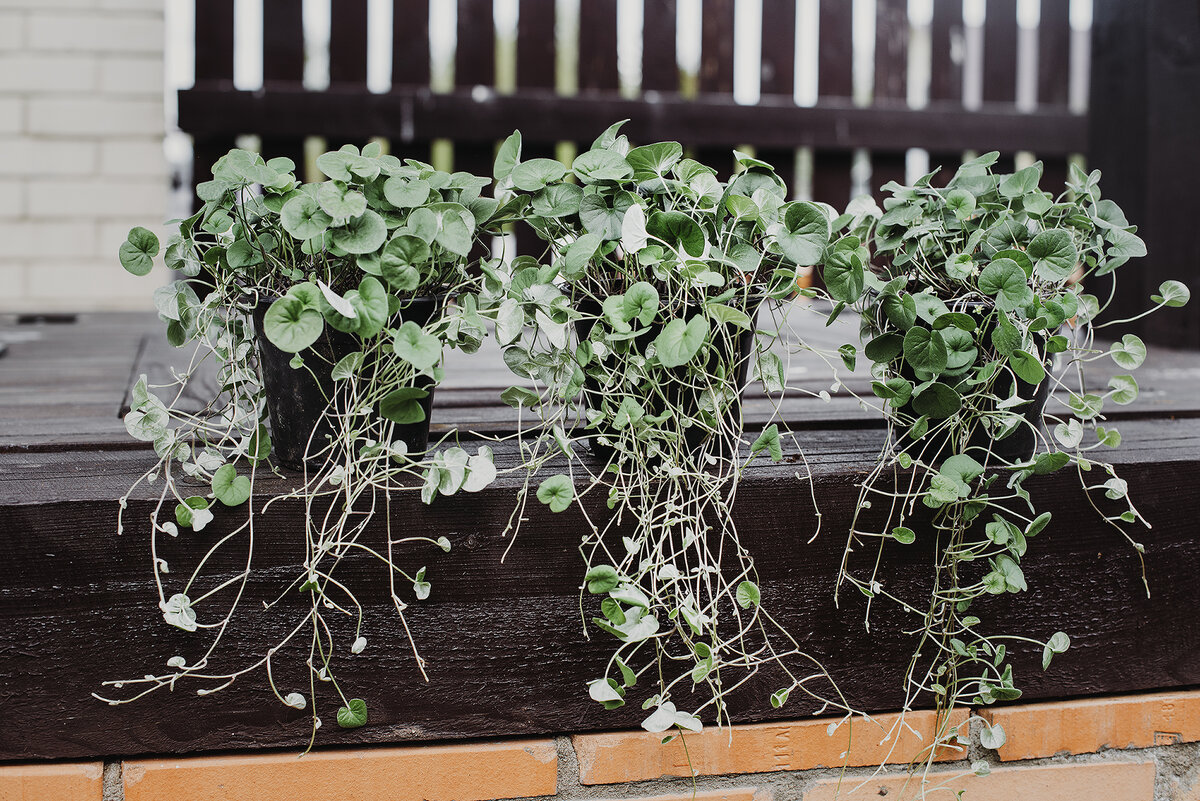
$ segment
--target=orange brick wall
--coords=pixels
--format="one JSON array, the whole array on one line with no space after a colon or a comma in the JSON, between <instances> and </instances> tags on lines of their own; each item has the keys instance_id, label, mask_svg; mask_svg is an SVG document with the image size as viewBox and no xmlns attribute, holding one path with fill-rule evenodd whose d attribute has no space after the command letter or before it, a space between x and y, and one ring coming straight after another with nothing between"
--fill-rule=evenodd
<instances>
[{"instance_id":1,"label":"orange brick wall","mask_svg":"<svg viewBox=\"0 0 1200 801\"><path fill-rule=\"evenodd\" d=\"M0 766L0 801L467 801L494 801L498 799L683 801L898 801L919 796L921 776L909 776L903 765L925 748L936 721L931 712L909 714L902 730L894 714L854 722L820 719L736 726L662 743L662 736L630 731L493 742L320 750L301 758L288 753L126 760L105 766L98 762ZM943 752L923 778L931 799L954 799L961 791L964 801L1200 801L1200 690L997 707L979 711L986 720L1004 727L1008 740L996 751L981 747L978 722L973 723L969 746ZM988 763L986 776L972 774L971 764ZM949 723L963 724L965 712Z\"/></svg>"}]
</instances>

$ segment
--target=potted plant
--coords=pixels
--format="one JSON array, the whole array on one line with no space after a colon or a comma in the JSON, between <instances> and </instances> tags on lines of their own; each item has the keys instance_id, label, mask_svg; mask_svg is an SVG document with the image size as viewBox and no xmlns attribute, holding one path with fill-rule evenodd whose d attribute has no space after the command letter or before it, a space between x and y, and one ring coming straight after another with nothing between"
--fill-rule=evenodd
<instances>
[{"instance_id":1,"label":"potted plant","mask_svg":"<svg viewBox=\"0 0 1200 801\"><path fill-rule=\"evenodd\" d=\"M154 482L162 487L149 515L153 568L164 620L181 629L213 635L192 657L171 656L164 671L110 684L122 691L103 700L119 703L191 680L209 693L262 668L281 703L302 709L326 681L340 702L336 722L349 728L366 722L366 704L345 694L335 680L334 653L364 649L366 622L352 587L335 577L346 556L366 554L384 567L397 613L431 592L425 572L404 565L397 550L403 543L425 540L449 551L448 539L406 535L385 515L375 515L394 491L420 491L427 503L440 494L480 490L496 476L488 447L471 454L456 446L426 454L430 395L440 379L443 347L477 348L486 332L473 295L472 249L481 238L499 231L509 211L479 192L490 180L384 154L375 144L325 153L316 162L329 180L302 184L291 161L234 149L213 166L213 180L198 185L201 211L181 222L165 246L166 265L184 275L154 294L172 346L194 345L192 361L163 385L138 380L125 423L132 437L153 443L158 459L121 500L122 511L137 487ZM304 505L304 526L296 535L304 557L296 573L277 579L281 596L299 591L308 603L269 607L294 618L285 635L264 645L250 664L218 667L218 646L243 606L245 588L255 574L255 520L282 499ZM215 523L222 537L184 569L161 558L157 542L205 529L221 507L242 507L244 515ZM307 638L307 694L277 685L271 658L280 648ZM121 248L120 261L133 274L148 275L160 246L154 233L136 227ZM300 473L263 501L255 496L255 483L279 461ZM214 565L235 549L245 549L243 568L231 578ZM198 387L213 390L201 404L191 400ZM320 722L315 696L311 712L314 733Z\"/></svg>"},{"instance_id":2,"label":"potted plant","mask_svg":"<svg viewBox=\"0 0 1200 801\"><path fill-rule=\"evenodd\" d=\"M1142 553L1131 529L1145 522L1103 451L1120 445L1120 433L1105 421L1105 406L1132 403L1139 387L1130 373L1144 361L1147 349L1137 335L1127 334L1111 344L1097 342L1097 331L1126 321L1097 321L1109 303L1085 291L1095 277L1113 275L1107 298L1114 295L1116 270L1146 250L1117 204L1100 196L1099 175L1073 168L1065 191L1055 195L1040 189L1041 162L1007 175L994 175L995 152L963 164L944 188L934 187L931 173L909 187L890 182L882 211L869 200L856 202L835 224L841 234L828 250L822 268L827 294L837 311L850 306L861 313L862 353L870 365L875 406L883 412L889 432L874 468L863 481L838 584L866 595L868 617L875 598L896 602L920 621L914 654L904 681L909 707L932 697L939 711L1015 699L1021 694L1009 655L1032 644L1042 650L1044 668L1070 645L1067 633L999 634L981 607L988 596L1025 591L1021 560L1053 516L1025 486L1033 477L1068 468L1077 471L1096 511ZM901 597L880 580L883 552L927 538L934 540L936 560L928 597ZM1169 280L1152 299L1152 310L1183 305L1190 297L1186 286ZM1086 373L1097 362L1112 362L1121 372L1108 378L1105 392ZM927 753L963 734L945 723ZM990 748L1004 743L1003 730L984 727L983 743ZM851 368L858 354L852 346L840 354Z\"/></svg>"},{"instance_id":3,"label":"potted plant","mask_svg":"<svg viewBox=\"0 0 1200 801\"><path fill-rule=\"evenodd\" d=\"M729 721L726 698L767 663L781 667L788 679L769 700L778 707L793 691L823 696L845 709L825 671L765 612L752 554L740 544L731 511L739 480L748 463L760 455L782 459L781 435L775 425L747 438L739 400L754 356L767 381L780 382L778 357L766 352L772 337L756 325L760 304L792 295L797 267L819 261L830 236L831 214L813 203L786 202L784 185L770 165L739 153L740 172L726 183L671 141L631 147L617 123L567 166L548 159L521 160L519 132L504 143L495 166L499 190L522 204L521 217L547 245L542 255L517 257L508 268L487 268L479 304L496 322L496 334L512 371L532 384L507 389L505 400L536 418L523 429L521 449L529 477L512 519L516 530L529 494L559 513L576 504L583 517L581 611L613 645L611 656L587 687L592 700L615 709L637 692L649 714L641 725L650 731L699 730L703 720ZM566 473L549 465L566 457ZM534 479L543 468L555 475Z\"/></svg>"}]
</instances>

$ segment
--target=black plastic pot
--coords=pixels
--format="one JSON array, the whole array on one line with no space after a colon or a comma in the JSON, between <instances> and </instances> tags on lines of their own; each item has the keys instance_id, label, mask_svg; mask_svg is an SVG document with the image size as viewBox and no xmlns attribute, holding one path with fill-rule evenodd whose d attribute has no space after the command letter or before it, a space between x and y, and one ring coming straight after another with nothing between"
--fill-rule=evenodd
<instances>
[{"instance_id":1,"label":"black plastic pot","mask_svg":"<svg viewBox=\"0 0 1200 801\"><path fill-rule=\"evenodd\" d=\"M704 368L712 372L720 365L733 365L733 381L736 387L736 399L725 409L725 421L731 427L736 426L740 414L742 394L748 382L749 363L754 353L755 332L753 328L762 298L754 298L743 310L751 317L752 325L749 330L729 325L713 325L711 341ZM678 409L689 416L698 408L701 392L681 382L688 372L687 365L676 368L659 368L663 376L665 400L657 395L638 398L648 414L659 415L667 408ZM714 438L712 432L704 426L689 426L682 431L687 449L695 451L707 446L714 455L726 455L731 443L724 438ZM589 316L574 323L580 342L590 335L596 317L603 313L600 305L590 298L578 303L578 309ZM594 455L607 459L613 454L613 448L600 442L599 437L618 438L620 433L604 425L609 421L602 421L587 442ZM601 398L607 394L596 377L587 375L582 392L583 401L590 408L601 408ZM632 351L642 354L661 332L664 323L655 322L629 343ZM702 311L701 306L689 307L683 316L687 318Z\"/></svg>"},{"instance_id":2,"label":"black plastic pot","mask_svg":"<svg viewBox=\"0 0 1200 801\"><path fill-rule=\"evenodd\" d=\"M324 415L328 397L332 396L334 385L331 375L332 366L345 356L361 349L361 342L357 337L336 330L326 325L321 336L310 348L322 357L311 356L305 359L305 368L294 369L289 364L294 355L277 349L263 333L263 318L272 301L263 299L256 307L253 316L272 438L272 456L284 467L296 470L303 469L306 451L319 452L334 433L332 425ZM429 376L418 376L414 385L427 390L427 396L419 401L425 413L425 420L416 423L394 426L393 433L396 438L404 441L411 453L423 452L428 446L429 424L435 384ZM431 320L441 306L442 297L423 297L403 301L394 323L411 321L423 326Z\"/></svg>"}]
</instances>

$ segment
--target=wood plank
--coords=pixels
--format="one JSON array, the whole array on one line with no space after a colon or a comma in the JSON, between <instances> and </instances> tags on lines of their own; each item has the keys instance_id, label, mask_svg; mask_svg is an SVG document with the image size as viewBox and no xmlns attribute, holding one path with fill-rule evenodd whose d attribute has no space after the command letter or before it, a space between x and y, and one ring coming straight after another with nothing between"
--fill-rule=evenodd
<instances>
[{"instance_id":1,"label":"wood plank","mask_svg":"<svg viewBox=\"0 0 1200 801\"><path fill-rule=\"evenodd\" d=\"M676 0L643 0L642 60L641 90L648 91L674 93L679 91L679 70L677 62L677 35L676 31L678 10Z\"/></svg>"},{"instance_id":2,"label":"wood plank","mask_svg":"<svg viewBox=\"0 0 1200 801\"><path fill-rule=\"evenodd\" d=\"M1016 58L1018 43L1017 0L991 0L987 3L983 37L984 41L983 64L983 102L989 102L1015 104L1017 95L1017 67ZM994 168L998 172L1011 172L1013 168L1013 149L1006 149Z\"/></svg>"},{"instance_id":3,"label":"wood plank","mask_svg":"<svg viewBox=\"0 0 1200 801\"><path fill-rule=\"evenodd\" d=\"M732 102L734 83L734 47L735 7L734 0L709 0L705 5L701 23L701 47L697 86L702 96L715 95ZM732 173L735 165L730 147L696 147L691 157L716 170L719 180L727 180ZM746 143L736 142L730 145L750 144L749 139Z\"/></svg>"},{"instance_id":4,"label":"wood plank","mask_svg":"<svg viewBox=\"0 0 1200 801\"><path fill-rule=\"evenodd\" d=\"M263 84L266 89L281 88L301 89L304 77L305 49L302 8L289 0L263 0ZM261 152L264 158L286 157L291 159L296 166L298 178L303 179L305 167L304 135L314 132L302 127L261 136ZM345 141L329 142L332 150L340 147ZM242 132L256 132L242 128Z\"/></svg>"},{"instance_id":5,"label":"wood plank","mask_svg":"<svg viewBox=\"0 0 1200 801\"><path fill-rule=\"evenodd\" d=\"M115 496L147 463L145 453L0 455L0 529L19 533L10 546L9 579L0 590L0 615L7 632L0 672L14 724L0 730L0 759L83 758L144 753L179 753L250 747L301 748L309 732L302 714L280 708L255 677L207 699L185 692L150 697L128 707L107 707L87 697L105 679L158 670L169 655L197 656L198 638L167 626L158 617L141 519L150 509L146 495L131 501L124 535L115 539ZM508 476L467 503L443 500L424 508L411 493L393 499L392 509L425 531L445 533L455 545L451 553L405 552L405 561L429 565L434 594L408 616L430 670L430 684L421 683L378 576L366 560L347 560L340 576L362 589L371 646L359 657L342 657L339 679L349 692L369 700L371 724L350 732L326 725L318 738L322 746L637 727L638 704L610 713L588 700L583 686L601 670L608 644L601 635L585 640L579 627L577 590L581 565L569 532L584 524L575 509L555 516L537 507L506 560L500 522L510 509L516 477ZM1200 684L1200 621L1190 578L1200 567L1192 522L1200 512L1200 421L1157 421L1127 425L1122 474L1144 510L1158 510L1145 555L1152 597L1143 596L1137 557L1115 534L1089 522L1095 519L1072 476L1052 475L1036 481L1035 495L1054 504L1056 518L1022 563L1032 591L1018 598L1000 597L981 610L989 620L1021 619L1020 632L1040 638L1060 629L1070 632L1074 646L1043 674L1039 648L1015 649L1016 672L1029 700ZM852 599L834 608L830 591L856 495L857 473L878 443L879 432L822 432L806 441L822 501L823 531L810 545L812 510L792 464L752 468L739 493L735 514L745 546L759 555L762 593L773 612L832 672L851 702L871 710L893 708L900 701L900 680L911 644L893 612L879 606L870 634L862 630L863 605ZM231 630L223 652L235 664L254 655L257 642L302 611L285 601L283 620L254 611L297 568L289 533L298 530L300 508L276 506L256 527L261 573L248 589L246 627ZM765 701L778 680L765 671L734 699L733 719L745 722L802 716L813 708L800 701L774 711ZM890 590L920 595L930 544L889 548L883 578ZM224 514L200 540L186 534L161 546L175 574L231 522ZM293 650L277 655L275 678L290 688L302 680ZM328 719L338 702L322 693L317 706ZM235 570L231 556L214 567ZM787 514L762 515L784 504Z\"/></svg>"},{"instance_id":6,"label":"wood plank","mask_svg":"<svg viewBox=\"0 0 1200 801\"><path fill-rule=\"evenodd\" d=\"M616 92L620 85L617 56L618 38L616 0L590 0L580 5L579 36L578 44L579 52L577 83L581 92Z\"/></svg>"},{"instance_id":7,"label":"wood plank","mask_svg":"<svg viewBox=\"0 0 1200 801\"><path fill-rule=\"evenodd\" d=\"M431 78L431 63L429 22L430 8L427 0L393 0L391 87L391 91L396 91L403 87L429 89ZM398 139L392 149L395 155L426 161L430 159L429 141L410 141L401 143ZM387 135L394 135L394 131L386 131Z\"/></svg>"},{"instance_id":8,"label":"wood plank","mask_svg":"<svg viewBox=\"0 0 1200 801\"><path fill-rule=\"evenodd\" d=\"M1052 106L1067 107L1069 98L1072 34L1070 22L1070 0L1042 0L1040 7L1040 18L1037 33L1037 102L1039 106ZM1064 191L1069 165L1064 157L1044 158L1043 186L1056 195Z\"/></svg>"},{"instance_id":9,"label":"wood plank","mask_svg":"<svg viewBox=\"0 0 1200 801\"><path fill-rule=\"evenodd\" d=\"M864 108L844 99L827 98L815 107L802 107L767 96L759 105L743 106L719 97L690 101L663 99L651 104L617 98L567 97L536 90L476 99L468 92L437 94L417 89L374 95L332 90L320 93L283 90L226 93L195 89L180 92L180 117L183 128L196 133L219 132L240 125L271 135L301 129L332 137L350 138L381 130L401 142L451 136L464 143L492 142L520 128L527 141L554 142L564 138L587 142L617 119L630 118L625 130L636 141L678 140L696 147L752 144L762 147L810 146L825 149L926 147L932 150L986 149L1027 149L1048 154L1063 154L1087 150L1087 119L1060 112L1036 112L1015 117L1004 105L967 112L953 105L931 104L927 109ZM833 203L839 194L831 190L818 198ZM849 166L843 186L849 200ZM483 174L490 170L490 161L479 168ZM821 179L819 186L832 187L834 183Z\"/></svg>"},{"instance_id":10,"label":"wood plank","mask_svg":"<svg viewBox=\"0 0 1200 801\"><path fill-rule=\"evenodd\" d=\"M874 102L879 105L907 105L908 47L910 32L907 0L876 0L876 36L874 54ZM906 157L904 151L894 152L878 149L871 152L871 190L881 205L884 196L878 189L891 180L904 185L906 174Z\"/></svg>"},{"instance_id":11,"label":"wood plank","mask_svg":"<svg viewBox=\"0 0 1200 801\"><path fill-rule=\"evenodd\" d=\"M963 64L962 55L964 31L961 0L933 0L930 34L931 40L931 53L929 98L931 102L941 102L961 107L963 99ZM934 179L935 185L945 186L962 160L962 151L938 151L930 150L929 157L931 170L940 165L944 168Z\"/></svg>"},{"instance_id":12,"label":"wood plank","mask_svg":"<svg viewBox=\"0 0 1200 801\"><path fill-rule=\"evenodd\" d=\"M796 5L789 2L766 3L762 5L760 88L761 95L776 95L789 100L794 99ZM773 165L789 187L788 197L794 196L797 177L797 149L793 147L759 148L757 157Z\"/></svg>"},{"instance_id":13,"label":"wood plank","mask_svg":"<svg viewBox=\"0 0 1200 801\"><path fill-rule=\"evenodd\" d=\"M818 106L831 104L850 105L853 92L853 9L851 3L837 2L823 2L819 4ZM851 187L852 148L865 146L858 142L822 143L802 143L818 149L813 155L812 195L814 200L827 203L840 210L845 208L850 199ZM880 146L900 146L899 140L890 140Z\"/></svg>"},{"instance_id":14,"label":"wood plank","mask_svg":"<svg viewBox=\"0 0 1200 801\"><path fill-rule=\"evenodd\" d=\"M201 8L194 8L194 66L195 86L225 91L233 90L234 42L234 0L210 0ZM191 177L192 197L195 198L194 188L197 184L211 179L211 165L232 147L235 131L227 130L194 135ZM198 208L200 201L193 199L193 209Z\"/></svg>"}]
</instances>

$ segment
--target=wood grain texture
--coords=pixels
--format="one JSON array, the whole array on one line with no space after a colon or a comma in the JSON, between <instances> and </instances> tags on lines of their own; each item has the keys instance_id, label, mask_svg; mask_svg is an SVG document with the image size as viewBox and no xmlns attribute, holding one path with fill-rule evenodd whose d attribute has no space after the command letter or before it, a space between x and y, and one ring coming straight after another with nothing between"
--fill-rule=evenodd
<instances>
[{"instance_id":1,"label":"wood grain texture","mask_svg":"<svg viewBox=\"0 0 1200 801\"><path fill-rule=\"evenodd\" d=\"M139 315L88 315L72 326L0 324L0 339L11 346L0 366L0 419L32 427L0 444L0 530L10 534L0 606L6 637L0 648L0 684L11 725L0 728L0 759L72 758L303 745L308 732L304 714L279 707L254 676L208 699L194 696L192 687L110 708L89 697L102 681L160 670L171 655L195 656L201 638L167 626L158 612L147 546L147 514L156 495L143 489L130 502L124 534L116 537L116 499L153 461L152 453L114 428L90 441L87 428L115 418L132 371L171 359L131 344L162 336L157 323ZM394 494L391 515L413 531L452 539L449 555L430 548L403 551L401 560L413 568L428 564L434 595L412 607L408 618L430 670L430 683L421 682L377 568L352 558L339 569L365 602L370 647L357 657L348 653L349 634L341 631L340 682L370 703L371 725L355 731L322 728L322 745L538 734L637 726L640 709L605 712L587 698L584 684L601 670L609 645L601 632L581 630L577 596L582 563L575 547L585 522L576 508L555 516L536 503L511 552L501 534L519 482L511 473L480 494L422 505L414 491ZM1022 562L1032 592L983 605L985 620L1011 622L1021 633L1043 638L1060 629L1072 634L1073 647L1042 674L1038 648L1018 650L1015 671L1030 700L1200 685L1200 623L1192 578L1200 568L1194 521L1200 513L1200 372L1193 353L1155 350L1141 372L1143 399L1118 416L1126 444L1113 454L1133 496L1155 526L1144 537L1151 598L1142 592L1137 557L1117 533L1100 525L1073 476L1058 474L1037 480L1034 491L1056 517ZM744 543L758 558L764 597L780 620L825 664L850 702L875 712L899 706L903 667L912 647L893 611L878 606L870 634L863 629L863 605L857 595L833 606L832 585L861 477L884 436L879 420L847 400L797 402L782 409L813 471L822 514L820 532L794 447L782 463L751 466L733 511ZM235 667L254 657L263 639L303 610L286 604L281 615L256 611L297 569L302 510L295 505L276 505L255 527L259 570L251 583L243 626L230 632L221 664ZM487 353L451 361L434 416L436 426L512 431L512 411L496 402ZM883 578L889 589L919 600L933 545L925 539L913 546L889 545ZM765 671L732 701L736 722L793 718L813 710L795 700L780 711L765 703L779 679ZM161 543L175 578L239 516L230 510L204 531ZM276 658L276 680L303 691L299 654L285 650ZM836 347L848 332L821 328L815 314L799 334ZM830 379L815 364L799 364L792 383L818 389ZM745 402L751 428L768 419L771 402L753 394ZM257 503L295 482L287 477L259 482ZM217 574L233 574L240 564L232 554L213 563ZM500 468L516 464L511 444L496 449ZM337 703L320 694L317 708L331 721ZM90 371L93 383L80 387L70 378ZM606 511L590 504L588 513L601 520ZM367 539L384 537L377 520ZM28 396L12 391L15 375ZM861 390L866 376L846 379Z\"/></svg>"}]
</instances>

